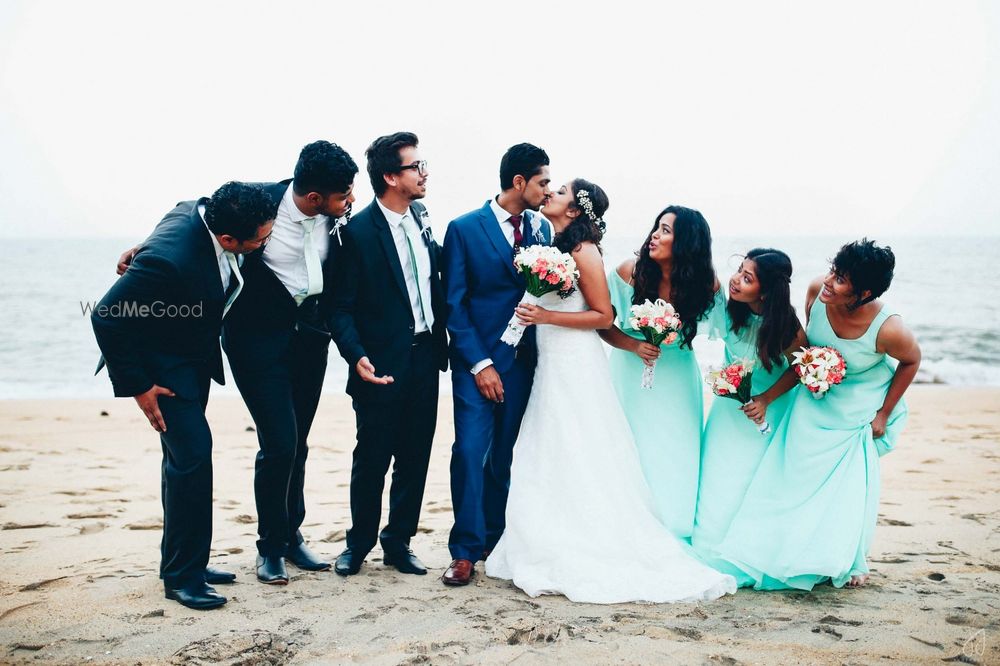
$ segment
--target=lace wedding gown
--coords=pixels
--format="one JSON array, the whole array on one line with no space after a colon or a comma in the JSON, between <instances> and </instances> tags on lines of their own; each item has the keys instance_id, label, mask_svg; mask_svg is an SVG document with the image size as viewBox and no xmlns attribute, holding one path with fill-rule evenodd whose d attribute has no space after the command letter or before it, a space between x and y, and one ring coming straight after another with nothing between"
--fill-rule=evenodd
<instances>
[{"instance_id":1,"label":"lace wedding gown","mask_svg":"<svg viewBox=\"0 0 1000 666\"><path fill-rule=\"evenodd\" d=\"M656 518L629 427L613 387L607 359L597 332L541 324L536 332L539 355L532 391L514 450L505 532L485 563L487 576L510 580L529 595L561 594L573 601L595 603L704 601L736 591L735 580L700 563ZM588 308L579 290L563 301L555 293L544 296L540 305L551 310L578 312ZM670 423L662 423L664 438L670 438Z\"/></svg>"}]
</instances>

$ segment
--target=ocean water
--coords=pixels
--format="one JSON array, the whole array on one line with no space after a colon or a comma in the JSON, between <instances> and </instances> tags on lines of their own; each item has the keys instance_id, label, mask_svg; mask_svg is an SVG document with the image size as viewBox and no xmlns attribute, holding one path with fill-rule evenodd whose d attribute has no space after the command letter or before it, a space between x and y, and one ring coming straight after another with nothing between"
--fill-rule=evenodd
<instances>
[{"instance_id":1,"label":"ocean water","mask_svg":"<svg viewBox=\"0 0 1000 666\"><path fill-rule=\"evenodd\" d=\"M83 304L99 300L116 278L114 265L119 254L134 243L134 239L102 239L8 240L4 243L0 274L0 399L60 397L110 397L110 384L105 373L93 376L99 353L87 316L82 311ZM904 317L922 345L924 362L917 381L962 385L1000 385L1000 301L990 292L998 273L995 262L1000 255L1000 238L877 238L878 242L891 244L897 256L896 279L884 298ZM788 252L795 266L792 287L793 300L801 316L807 282L824 272L839 246L854 238L828 237L763 237L714 239L715 268L723 282L740 262L736 256L753 246L772 246ZM604 244L607 265L613 267L641 244L642 238L615 237L613 229ZM343 391L347 367L333 350L325 391ZM718 361L722 354L720 344L698 338L695 347L703 367ZM219 394L237 394L232 383L212 389Z\"/></svg>"}]
</instances>

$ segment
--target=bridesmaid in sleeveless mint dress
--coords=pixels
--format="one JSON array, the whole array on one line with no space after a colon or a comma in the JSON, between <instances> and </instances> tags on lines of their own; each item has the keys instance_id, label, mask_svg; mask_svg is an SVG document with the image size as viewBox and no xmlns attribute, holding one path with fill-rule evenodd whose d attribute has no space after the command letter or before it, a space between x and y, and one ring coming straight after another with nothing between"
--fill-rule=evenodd
<instances>
[{"instance_id":1,"label":"bridesmaid in sleeveless mint dress","mask_svg":"<svg viewBox=\"0 0 1000 666\"><path fill-rule=\"evenodd\" d=\"M633 433L643 472L652 493L657 516L676 537L689 541L692 533L699 474L701 432L703 423L703 392L699 369L691 343L698 331L698 322L705 319L713 307L724 307L724 301L711 261L711 236L708 224L699 211L679 206L669 206L660 213L636 259L626 261L608 275L608 286L615 313L615 325L607 331L600 331L602 338L613 347L610 363L614 386ZM674 343L657 348L645 342L642 335L628 325L631 305L660 298L669 302L676 308L684 327ZM652 389L641 388L644 364L656 362Z\"/></svg>"},{"instance_id":2,"label":"bridesmaid in sleeveless mint dress","mask_svg":"<svg viewBox=\"0 0 1000 666\"><path fill-rule=\"evenodd\" d=\"M728 282L728 305L712 310L709 335L725 341L725 365L745 359L753 362L751 401L741 408L737 401L714 397L702 439L701 475L692 541L693 548L705 562L747 584L753 584L747 576L718 558L716 550L741 504L755 472L779 424L790 406L798 380L789 367L792 352L806 344L806 337L790 300L791 261L785 253L771 248L756 248L749 251L737 271ZM770 432L762 434L755 425L766 421L772 426Z\"/></svg>"},{"instance_id":3,"label":"bridesmaid in sleeveless mint dress","mask_svg":"<svg viewBox=\"0 0 1000 666\"><path fill-rule=\"evenodd\" d=\"M921 352L914 337L891 308L878 300L891 283L895 262L891 250L866 239L843 246L834 259L829 274L810 285L806 307L809 317L806 332L811 345L835 347L847 361L845 379L819 400L806 390L797 390L787 416L778 428L728 532L718 549L721 556L743 571L756 589L809 589L827 580L837 587L863 585L869 574L866 557L875 529L880 491L879 456L894 448L908 413L902 397L917 372Z\"/></svg>"}]
</instances>

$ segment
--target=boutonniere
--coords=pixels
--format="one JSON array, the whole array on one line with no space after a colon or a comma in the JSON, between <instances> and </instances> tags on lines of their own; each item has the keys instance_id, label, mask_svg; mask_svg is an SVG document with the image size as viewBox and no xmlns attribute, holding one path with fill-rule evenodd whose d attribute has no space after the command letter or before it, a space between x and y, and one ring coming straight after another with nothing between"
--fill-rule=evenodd
<instances>
[{"instance_id":1,"label":"boutonniere","mask_svg":"<svg viewBox=\"0 0 1000 666\"><path fill-rule=\"evenodd\" d=\"M421 230L420 232L424 240L425 244L430 245L433 241L433 236L430 224L429 215L428 211L426 209L420 212L420 226Z\"/></svg>"},{"instance_id":2,"label":"boutonniere","mask_svg":"<svg viewBox=\"0 0 1000 666\"><path fill-rule=\"evenodd\" d=\"M351 212L349 209L344 216L335 219L328 235L336 235L339 245L342 246L343 244L341 236L341 229L346 226L350 222Z\"/></svg>"},{"instance_id":3,"label":"boutonniere","mask_svg":"<svg viewBox=\"0 0 1000 666\"><path fill-rule=\"evenodd\" d=\"M535 242L541 244L547 243L541 229L541 226L544 219L540 214L532 217L532 236Z\"/></svg>"}]
</instances>

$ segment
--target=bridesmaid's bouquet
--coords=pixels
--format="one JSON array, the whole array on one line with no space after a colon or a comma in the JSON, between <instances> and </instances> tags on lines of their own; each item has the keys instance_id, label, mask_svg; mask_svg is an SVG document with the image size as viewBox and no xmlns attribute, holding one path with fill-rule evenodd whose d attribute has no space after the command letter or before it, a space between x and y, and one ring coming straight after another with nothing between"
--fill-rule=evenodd
<instances>
[{"instance_id":1,"label":"bridesmaid's bouquet","mask_svg":"<svg viewBox=\"0 0 1000 666\"><path fill-rule=\"evenodd\" d=\"M792 352L793 360L791 364L799 378L800 383L804 385L816 399L823 398L833 385L841 383L846 373L846 363L842 356L836 349L829 347L811 346L813 347L802 347L800 352Z\"/></svg>"},{"instance_id":2,"label":"bridesmaid's bouquet","mask_svg":"<svg viewBox=\"0 0 1000 666\"><path fill-rule=\"evenodd\" d=\"M629 326L643 335L646 342L657 347L664 343L671 344L677 339L682 323L671 304L661 299L652 302L647 299L641 304L633 304L630 309L631 317L629 321ZM642 388L651 389L653 385L655 362L644 367L641 384Z\"/></svg>"},{"instance_id":3,"label":"bridesmaid's bouquet","mask_svg":"<svg viewBox=\"0 0 1000 666\"><path fill-rule=\"evenodd\" d=\"M717 396L735 399L742 405L747 404L751 398L753 362L745 359L741 359L719 370L711 370L705 374L705 381L711 388L713 394ZM765 421L757 428L762 435L768 434L771 430L769 423Z\"/></svg>"},{"instance_id":4,"label":"bridesmaid's bouquet","mask_svg":"<svg viewBox=\"0 0 1000 666\"><path fill-rule=\"evenodd\" d=\"M531 245L519 249L514 259L514 265L525 278L526 290L521 302L537 305L544 294L555 292L562 298L566 298L576 290L572 281L580 276L574 260L569 254L561 252L556 247L541 245ZM506 345L517 346L526 328L514 314L509 321L501 339Z\"/></svg>"}]
</instances>

